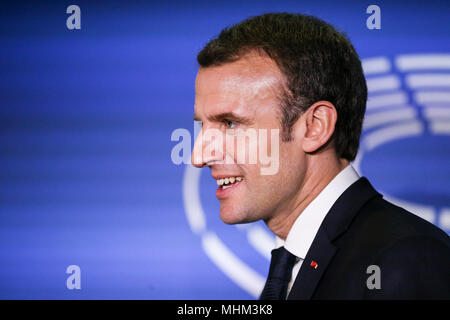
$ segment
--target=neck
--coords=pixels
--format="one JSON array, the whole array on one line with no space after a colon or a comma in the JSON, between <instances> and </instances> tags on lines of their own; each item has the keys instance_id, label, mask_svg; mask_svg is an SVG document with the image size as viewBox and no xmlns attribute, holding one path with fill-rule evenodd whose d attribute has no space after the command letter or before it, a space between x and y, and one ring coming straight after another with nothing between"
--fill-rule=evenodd
<instances>
[{"instance_id":1,"label":"neck","mask_svg":"<svg viewBox=\"0 0 450 320\"><path fill-rule=\"evenodd\" d=\"M276 235L282 239L285 240L292 226L296 220L303 211L336 176L340 172L349 165L349 161L342 159L331 158L326 158L319 161L315 161L314 165L307 169L303 182L297 193L291 199L270 218L265 221L269 229Z\"/></svg>"}]
</instances>

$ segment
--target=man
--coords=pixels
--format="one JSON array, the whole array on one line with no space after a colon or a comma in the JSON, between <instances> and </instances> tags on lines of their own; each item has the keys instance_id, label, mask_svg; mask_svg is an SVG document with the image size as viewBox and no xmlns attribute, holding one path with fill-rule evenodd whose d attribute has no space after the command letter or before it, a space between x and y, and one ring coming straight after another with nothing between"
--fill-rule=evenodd
<instances>
[{"instance_id":1,"label":"man","mask_svg":"<svg viewBox=\"0 0 450 320\"><path fill-rule=\"evenodd\" d=\"M198 53L199 70L196 81L195 119L203 125L193 150L192 163L198 167L208 167L219 185L216 194L220 201L220 217L227 224L248 223L262 219L276 236L277 244L273 251L269 275L260 299L395 299L450 298L450 238L435 226L384 200L373 188L366 178L360 178L350 164L357 154L367 96L366 84L358 55L347 38L328 24L316 18L299 14L280 13L257 16L225 29ZM280 144L269 141L265 147L279 159L275 174L260 174L267 164L238 162L236 153L244 151L225 141L248 130L280 130ZM219 139L203 139L210 131L219 132L224 136ZM244 149L250 154L252 146Z\"/></svg>"}]
</instances>

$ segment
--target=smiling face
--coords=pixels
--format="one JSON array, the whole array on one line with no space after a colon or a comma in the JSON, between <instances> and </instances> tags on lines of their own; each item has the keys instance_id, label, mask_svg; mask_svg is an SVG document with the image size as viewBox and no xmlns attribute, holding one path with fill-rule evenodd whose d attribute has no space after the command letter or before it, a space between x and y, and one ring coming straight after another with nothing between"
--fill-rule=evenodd
<instances>
[{"instance_id":1,"label":"smiling face","mask_svg":"<svg viewBox=\"0 0 450 320\"><path fill-rule=\"evenodd\" d=\"M303 165L304 153L299 145L300 135L294 135L290 142L281 142L280 99L283 77L275 63L268 57L252 54L231 63L200 69L196 78L195 119L202 123L202 130L196 140L192 156L192 163L198 167L209 166L214 179L223 184L229 183L225 186L219 186L216 194L220 202L220 216L223 221L230 224L252 222L262 219L267 221L292 205L300 191L305 169ZM237 150L237 146L226 143L227 139L237 138L243 131L266 129L267 150L272 160L279 161L278 170L272 174L261 174L263 168L268 166L261 164L259 155L256 163L249 163L249 157L244 164L237 158L240 151L245 151L248 157L251 151L258 150L262 147L259 143L253 147L246 145L245 150ZM203 139L210 131L219 133L223 136L218 140ZM276 142L279 146L279 152L271 140L271 129L278 129Z\"/></svg>"}]
</instances>

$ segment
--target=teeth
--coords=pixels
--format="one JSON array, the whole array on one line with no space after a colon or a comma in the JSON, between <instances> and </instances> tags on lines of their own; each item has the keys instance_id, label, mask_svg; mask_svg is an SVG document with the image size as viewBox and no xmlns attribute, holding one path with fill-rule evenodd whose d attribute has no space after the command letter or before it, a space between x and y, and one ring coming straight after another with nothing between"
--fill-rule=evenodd
<instances>
[{"instance_id":1,"label":"teeth","mask_svg":"<svg viewBox=\"0 0 450 320\"><path fill-rule=\"evenodd\" d=\"M243 180L243 177L229 177L225 178L216 180L218 186L223 186L223 189L225 189L232 186L225 186L228 185L230 183L238 182Z\"/></svg>"}]
</instances>

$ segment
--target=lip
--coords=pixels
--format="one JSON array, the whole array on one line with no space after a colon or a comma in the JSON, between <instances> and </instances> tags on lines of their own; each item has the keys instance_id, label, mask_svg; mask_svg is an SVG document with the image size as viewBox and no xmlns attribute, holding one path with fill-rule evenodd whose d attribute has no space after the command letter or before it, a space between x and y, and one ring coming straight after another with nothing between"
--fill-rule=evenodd
<instances>
[{"instance_id":1,"label":"lip","mask_svg":"<svg viewBox=\"0 0 450 320\"><path fill-rule=\"evenodd\" d=\"M245 180L240 180L242 181L236 182L230 187L224 190L221 186L218 187L216 191L216 196L219 200L223 200L231 196L244 181Z\"/></svg>"}]
</instances>

